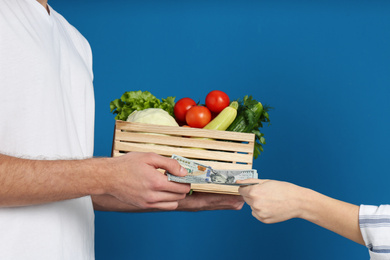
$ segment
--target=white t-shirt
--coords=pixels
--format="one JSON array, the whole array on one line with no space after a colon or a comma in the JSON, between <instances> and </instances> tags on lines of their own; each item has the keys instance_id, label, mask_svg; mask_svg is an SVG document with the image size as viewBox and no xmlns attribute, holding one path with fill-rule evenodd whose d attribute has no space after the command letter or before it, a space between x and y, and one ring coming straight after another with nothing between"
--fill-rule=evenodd
<instances>
[{"instance_id":1,"label":"white t-shirt","mask_svg":"<svg viewBox=\"0 0 390 260\"><path fill-rule=\"evenodd\" d=\"M0 0L0 153L18 157L50 160L55 159L88 158L93 157L94 107L92 57L90 46L84 37L60 15L50 7L50 16L45 8L35 0ZM0 208L0 259L48 259L52 260L59 259L94 259L94 213L90 196L81 198L40 205L10 208Z\"/></svg>"}]
</instances>

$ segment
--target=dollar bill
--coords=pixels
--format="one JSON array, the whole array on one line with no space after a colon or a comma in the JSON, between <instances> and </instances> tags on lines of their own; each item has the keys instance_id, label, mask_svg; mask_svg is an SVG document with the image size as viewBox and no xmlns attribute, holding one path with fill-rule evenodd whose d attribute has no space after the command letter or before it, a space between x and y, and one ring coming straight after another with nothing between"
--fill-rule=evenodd
<instances>
[{"instance_id":1,"label":"dollar bill","mask_svg":"<svg viewBox=\"0 0 390 260\"><path fill-rule=\"evenodd\" d=\"M214 169L208 165L202 164L181 156L176 155L172 155L172 158L177 160L180 164L183 167L187 170L188 174L184 177L179 177L171 174L167 171L168 180L183 183L190 183L203 184L210 183L226 185L254 185L251 183L236 183L237 180L243 180L251 178L258 178L257 170L253 169L245 170L220 170Z\"/></svg>"},{"instance_id":2,"label":"dollar bill","mask_svg":"<svg viewBox=\"0 0 390 260\"><path fill-rule=\"evenodd\" d=\"M188 173L185 177L179 177L171 174L167 172L168 180L177 182L186 183L211 183L211 177L212 171L213 171L211 167L194 161L177 155L172 155L172 158L178 161L180 165L186 169Z\"/></svg>"}]
</instances>

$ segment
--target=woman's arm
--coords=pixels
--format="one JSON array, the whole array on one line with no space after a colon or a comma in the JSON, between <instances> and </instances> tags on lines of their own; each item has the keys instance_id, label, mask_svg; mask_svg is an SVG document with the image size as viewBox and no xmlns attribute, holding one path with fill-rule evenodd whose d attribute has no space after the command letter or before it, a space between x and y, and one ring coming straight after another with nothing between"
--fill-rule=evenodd
<instances>
[{"instance_id":1,"label":"woman's arm","mask_svg":"<svg viewBox=\"0 0 390 260\"><path fill-rule=\"evenodd\" d=\"M316 224L343 236L360 244L364 245L364 243L359 226L359 206L336 200L309 189L305 188L286 182L267 180L252 179L251 182L261 182L257 185L240 187L238 192L243 196L245 201L251 206L253 216L265 223L274 223L284 221L293 218L301 218Z\"/></svg>"}]
</instances>

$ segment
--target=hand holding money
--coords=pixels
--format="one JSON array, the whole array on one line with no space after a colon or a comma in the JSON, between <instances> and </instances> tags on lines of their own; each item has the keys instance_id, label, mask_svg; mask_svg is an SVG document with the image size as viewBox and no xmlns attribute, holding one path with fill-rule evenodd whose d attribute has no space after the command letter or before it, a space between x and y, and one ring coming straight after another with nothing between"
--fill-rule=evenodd
<instances>
[{"instance_id":1,"label":"hand holding money","mask_svg":"<svg viewBox=\"0 0 390 260\"><path fill-rule=\"evenodd\" d=\"M184 177L178 177L171 174L167 171L168 180L181 183L190 183L205 184L209 183L225 185L232 185L236 186L253 185L257 183L236 183L237 180L242 180L254 178L258 178L257 170L253 169L247 170L216 170L211 167L177 155L172 155L172 158L177 160L180 164L182 166L187 170L188 174Z\"/></svg>"}]
</instances>

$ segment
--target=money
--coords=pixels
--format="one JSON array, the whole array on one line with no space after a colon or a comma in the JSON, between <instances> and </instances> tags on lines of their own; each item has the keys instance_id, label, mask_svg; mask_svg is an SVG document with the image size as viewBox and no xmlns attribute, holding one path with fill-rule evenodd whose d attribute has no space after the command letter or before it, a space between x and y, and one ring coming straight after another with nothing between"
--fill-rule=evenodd
<instances>
[{"instance_id":1,"label":"money","mask_svg":"<svg viewBox=\"0 0 390 260\"><path fill-rule=\"evenodd\" d=\"M172 155L172 158L177 160L180 164L183 167L187 170L188 174L184 177L179 177L171 174L167 171L168 180L171 181L183 183L188 183L205 184L210 183L226 185L233 185L237 186L250 185L254 185L251 183L236 183L237 180L243 180L251 178L258 178L257 170L253 169L247 170L216 170L211 167L177 155Z\"/></svg>"}]
</instances>

